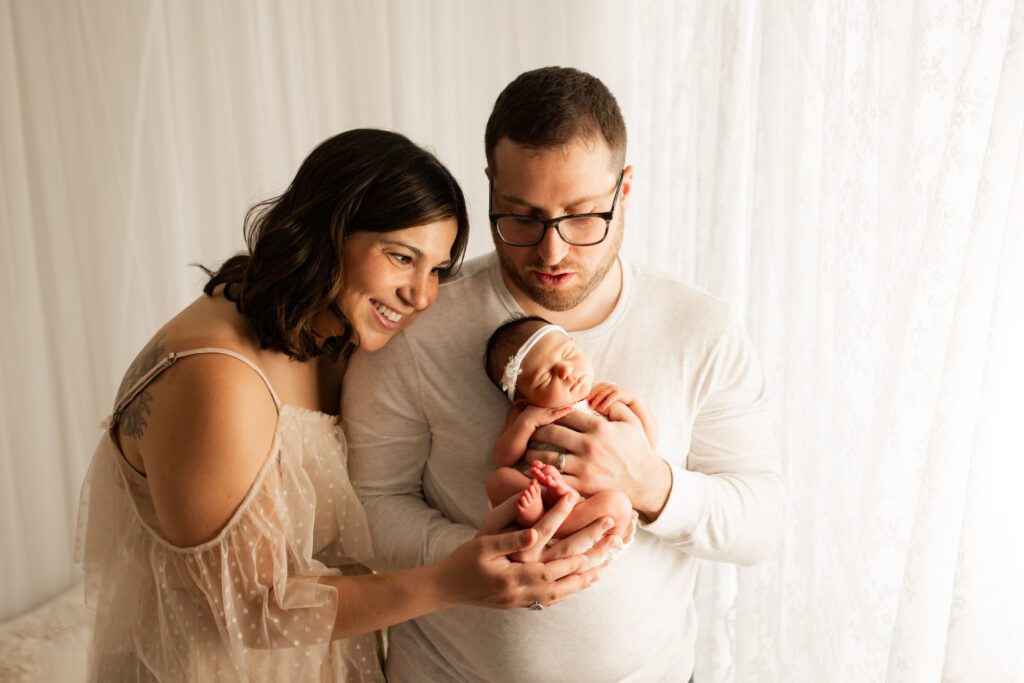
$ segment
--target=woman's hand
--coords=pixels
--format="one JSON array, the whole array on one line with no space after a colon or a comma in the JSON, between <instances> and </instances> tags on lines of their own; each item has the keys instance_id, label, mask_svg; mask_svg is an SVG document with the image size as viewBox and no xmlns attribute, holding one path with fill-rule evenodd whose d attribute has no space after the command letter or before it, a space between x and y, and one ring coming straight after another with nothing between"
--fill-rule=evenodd
<instances>
[{"instance_id":1,"label":"woman's hand","mask_svg":"<svg viewBox=\"0 0 1024 683\"><path fill-rule=\"evenodd\" d=\"M587 587L596 580L606 563L604 559L617 538L605 535L613 524L602 525L606 520L601 520L550 546L548 542L572 509L572 500L562 499L531 529L499 533L513 522L516 496L512 496L487 514L476 538L460 546L443 563L443 577L453 602L493 607L524 607L536 602L546 606L560 601Z\"/></svg>"},{"instance_id":2,"label":"woman's hand","mask_svg":"<svg viewBox=\"0 0 1024 683\"><path fill-rule=\"evenodd\" d=\"M614 526L614 520L607 518L601 519L565 538L548 543L575 504L564 496L542 518L533 528L541 535L537 543L511 557L514 561L525 562L532 561L547 562L580 554L587 555L584 570L604 564L609 551L622 542L608 533ZM478 536L508 531L515 518L517 494L512 496L488 512L481 525ZM625 541L632 540L632 532Z\"/></svg>"},{"instance_id":3,"label":"woman's hand","mask_svg":"<svg viewBox=\"0 0 1024 683\"><path fill-rule=\"evenodd\" d=\"M548 547L544 546L568 515L572 507L567 499L557 503L533 529L497 533L514 519L515 496L494 509L485 519L485 527L477 537L456 548L448 558L435 564L390 572L358 576L329 575L319 577L317 581L334 587L338 596L338 606L333 638L342 638L379 629L459 604L466 604L498 608L526 607L536 603L546 606L556 603L586 588L595 581L606 563L604 557L617 537L604 535L598 522ZM541 561L518 562L512 559L515 553L538 551Z\"/></svg>"}]
</instances>

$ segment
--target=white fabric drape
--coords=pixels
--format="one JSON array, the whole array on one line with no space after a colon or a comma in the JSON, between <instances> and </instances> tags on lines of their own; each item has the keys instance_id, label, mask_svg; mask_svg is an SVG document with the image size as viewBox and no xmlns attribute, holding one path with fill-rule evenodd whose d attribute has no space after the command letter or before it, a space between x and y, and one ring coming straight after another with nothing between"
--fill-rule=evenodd
<instances>
[{"instance_id":1,"label":"white fabric drape","mask_svg":"<svg viewBox=\"0 0 1024 683\"><path fill-rule=\"evenodd\" d=\"M665 104L666 90L652 87L651 124L639 130L670 145L645 145L661 202L656 214L683 215L681 242L669 231L646 255L743 308L775 391L793 516L781 557L752 570L706 566L701 581L703 680L1024 680L1022 498L1018 491L1024 447L1011 433L1024 375L1019 349L1024 348L1024 5L1020 3L779 3L697 11L677 18L683 39L665 50L687 54L657 74L680 101ZM649 31L667 30L659 17Z\"/></svg>"},{"instance_id":2,"label":"white fabric drape","mask_svg":"<svg viewBox=\"0 0 1024 683\"><path fill-rule=\"evenodd\" d=\"M397 129L435 150L461 181L472 206L472 254L488 249L482 143L484 121L499 90L518 72L545 64L575 65L601 77L617 95L626 115L637 180L627 220L626 254L711 291L743 311L774 391L792 513L780 556L751 569L706 565L700 580L699 680L1020 680L1024 559L1018 535L1024 500L1017 490L1024 447L1011 431L1024 378L1024 3L1011 0L805 3L541 2L209 2L9 0L0 3L0 263L3 267L0 528L0 619L24 611L70 584L73 513L87 459L123 368L160 322L196 295L203 276L187 263L215 263L241 245L241 218L249 203L281 191L307 152L327 135L359 125Z\"/></svg>"}]
</instances>

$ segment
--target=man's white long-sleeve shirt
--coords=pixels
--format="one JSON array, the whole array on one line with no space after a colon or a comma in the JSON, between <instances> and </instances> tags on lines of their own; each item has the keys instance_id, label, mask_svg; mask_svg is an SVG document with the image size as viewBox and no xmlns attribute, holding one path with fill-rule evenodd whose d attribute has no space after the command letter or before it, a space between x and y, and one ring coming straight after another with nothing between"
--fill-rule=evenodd
<instances>
[{"instance_id":1,"label":"man's white long-sleeve shirt","mask_svg":"<svg viewBox=\"0 0 1024 683\"><path fill-rule=\"evenodd\" d=\"M456 606L391 628L387 669L389 681L525 681L685 681L692 670L696 628L693 595L698 557L750 565L773 552L781 537L785 512L784 491L767 406L763 377L746 334L722 303L696 289L623 263L623 288L613 312L599 326L571 334L593 362L596 380L613 382L635 393L655 418L659 433L658 454L670 464L674 483L659 519L641 527L634 543L603 571L601 581L573 597L540 612ZM437 303L379 352L354 354L345 377L342 414L348 440L350 474L367 512L376 553L375 569L387 570L436 562L472 536L490 505L483 485L495 466L491 449L505 422L509 402L485 375L482 361L485 341L498 324L521 311L502 281L494 253L465 264L460 278L443 286Z\"/></svg>"}]
</instances>

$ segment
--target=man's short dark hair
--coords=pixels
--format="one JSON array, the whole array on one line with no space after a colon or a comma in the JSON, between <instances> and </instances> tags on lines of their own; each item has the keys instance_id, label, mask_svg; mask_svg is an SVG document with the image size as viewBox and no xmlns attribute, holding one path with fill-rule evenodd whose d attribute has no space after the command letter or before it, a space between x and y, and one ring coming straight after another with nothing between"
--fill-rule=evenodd
<instances>
[{"instance_id":1,"label":"man's short dark hair","mask_svg":"<svg viewBox=\"0 0 1024 683\"><path fill-rule=\"evenodd\" d=\"M604 139L610 149L613 170L624 166L627 137L624 120L616 100L606 86L594 76L573 68L559 67L545 67L522 73L506 87L497 98L485 129L485 149L488 165L493 175L497 173L493 150L504 137L521 146L540 149L562 147L577 138L589 141Z\"/></svg>"}]
</instances>

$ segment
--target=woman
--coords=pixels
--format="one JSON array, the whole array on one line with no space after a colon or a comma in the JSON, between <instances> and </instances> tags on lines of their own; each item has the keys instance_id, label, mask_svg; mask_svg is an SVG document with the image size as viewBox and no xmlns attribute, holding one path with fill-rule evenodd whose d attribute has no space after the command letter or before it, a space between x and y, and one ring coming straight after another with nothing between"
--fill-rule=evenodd
<instances>
[{"instance_id":1,"label":"woman","mask_svg":"<svg viewBox=\"0 0 1024 683\"><path fill-rule=\"evenodd\" d=\"M565 545L562 560L513 563L510 554L538 552L568 513L568 504L554 510L540 529L477 537L436 565L374 576L354 564L372 552L365 519L347 479L345 444L336 419L344 361L355 346L378 350L436 299L439 282L455 270L465 249L468 227L463 196L453 177L433 156L394 132L356 129L327 140L308 156L285 194L254 207L246 219L248 248L211 273L203 295L162 327L128 370L83 488L77 553L87 572L87 597L99 605L90 674L96 680L381 680L376 629L458 603L511 607L558 601L594 581L597 569L579 571L586 558L570 552L588 549L603 534L596 524ZM483 526L492 533L511 520L511 505L497 507ZM610 538L593 546L592 557L605 552Z\"/></svg>"}]
</instances>

